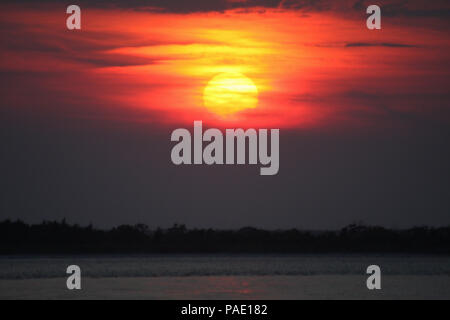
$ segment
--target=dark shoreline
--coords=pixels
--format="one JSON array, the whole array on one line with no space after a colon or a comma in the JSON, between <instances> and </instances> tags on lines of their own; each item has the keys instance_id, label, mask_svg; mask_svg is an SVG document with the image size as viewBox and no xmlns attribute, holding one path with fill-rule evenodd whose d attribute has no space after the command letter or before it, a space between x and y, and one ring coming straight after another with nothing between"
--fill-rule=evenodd
<instances>
[{"instance_id":1,"label":"dark shoreline","mask_svg":"<svg viewBox=\"0 0 450 320\"><path fill-rule=\"evenodd\" d=\"M175 225L167 230L159 228L152 230L147 225L139 224L134 226L124 225L108 230L102 230L89 226L68 225L64 220L60 222L45 222L35 225L29 225L23 222L6 220L0 223L0 255L43 254L55 255L74 254L390 254L450 254L450 227L433 228L424 226L401 230L388 229L376 226L350 225L338 231L325 231L321 232L301 231L297 229L270 231L249 227L236 230L188 229L183 225Z\"/></svg>"}]
</instances>

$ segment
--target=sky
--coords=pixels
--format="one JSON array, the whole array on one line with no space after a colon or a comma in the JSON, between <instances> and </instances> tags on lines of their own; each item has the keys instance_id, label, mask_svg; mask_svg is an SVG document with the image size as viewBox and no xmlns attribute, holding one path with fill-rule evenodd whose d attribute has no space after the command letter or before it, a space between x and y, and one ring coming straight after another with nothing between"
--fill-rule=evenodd
<instances>
[{"instance_id":1,"label":"sky","mask_svg":"<svg viewBox=\"0 0 450 320\"><path fill-rule=\"evenodd\" d=\"M2 142L0 219L22 219L29 222L67 218L68 222L108 227L124 223L145 223L151 226L168 226L174 223L184 223L191 227L236 228L242 227L323 229L340 227L356 222L394 227L450 224L450 57L450 6L447 1L388 0L378 2L382 13L382 30L366 29L368 1L297 0L127 1L80 1L82 30L66 30L66 1L4 1L0 6L0 30L2 41L0 49L0 137ZM202 120L206 128L280 128L280 172L274 176L259 176L259 166L174 166L170 159L171 148L170 133L177 128L192 128L194 120ZM207 106L204 95L213 78L225 74L239 74L252 83L257 93L257 102L229 114Z\"/></svg>"}]
</instances>

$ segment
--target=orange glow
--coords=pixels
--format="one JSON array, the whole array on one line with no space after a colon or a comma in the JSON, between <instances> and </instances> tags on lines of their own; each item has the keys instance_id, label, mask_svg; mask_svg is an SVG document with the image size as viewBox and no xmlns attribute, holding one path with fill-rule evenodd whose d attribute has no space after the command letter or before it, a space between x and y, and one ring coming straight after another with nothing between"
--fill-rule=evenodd
<instances>
[{"instance_id":1,"label":"orange glow","mask_svg":"<svg viewBox=\"0 0 450 320\"><path fill-rule=\"evenodd\" d=\"M4 71L45 73L51 71L51 76L42 79L33 86L70 98L59 105L80 101L94 108L111 105L95 112L96 117L122 117L128 121L168 124L172 127L191 124L195 120L201 120L208 125L222 127L318 128L333 125L379 126L379 119L399 112L430 113L419 101L408 99L408 95L419 90L424 95L445 94L448 71L441 66L448 65L449 42L445 29L434 27L434 21L428 21L429 28L424 32L423 25L402 23L401 18L383 19L383 29L375 32L367 30L360 14L337 14L331 11L307 12L275 9L176 14L115 9L100 9L88 8L83 10L83 29L79 32L68 32L61 20L61 10L35 11L9 8L0 12L1 20L23 26L14 31L30 38L32 43L39 42L43 50L17 50L12 46L1 50L0 69ZM385 97L384 108L374 108L372 100L380 96ZM241 74L246 76L232 80L213 78L225 74ZM12 103L18 103L27 96L9 91ZM432 81L434 85L424 85L424 80ZM120 116L110 114L119 110Z\"/></svg>"}]
</instances>

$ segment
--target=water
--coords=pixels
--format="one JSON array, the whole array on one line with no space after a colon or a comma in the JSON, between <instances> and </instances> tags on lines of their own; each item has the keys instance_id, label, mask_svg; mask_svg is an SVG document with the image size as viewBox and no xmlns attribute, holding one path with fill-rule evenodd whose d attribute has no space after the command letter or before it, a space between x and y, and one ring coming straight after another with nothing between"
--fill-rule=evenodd
<instances>
[{"instance_id":1,"label":"water","mask_svg":"<svg viewBox=\"0 0 450 320\"><path fill-rule=\"evenodd\" d=\"M446 256L411 255L171 255L167 256L157 255L131 255L123 256L100 255L98 256L66 256L50 257L40 256L0 257L0 279L45 279L66 277L66 267L73 264L80 266L84 277L97 278L180 277L215 276L299 276L322 275L365 275L366 269L369 265L375 264L380 266L384 275L441 276L450 276L450 257Z\"/></svg>"}]
</instances>

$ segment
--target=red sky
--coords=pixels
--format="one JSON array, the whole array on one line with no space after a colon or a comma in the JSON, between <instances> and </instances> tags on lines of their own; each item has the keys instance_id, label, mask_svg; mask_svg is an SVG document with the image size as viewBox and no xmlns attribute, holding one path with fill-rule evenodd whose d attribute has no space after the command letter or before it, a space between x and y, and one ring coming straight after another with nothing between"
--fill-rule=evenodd
<instances>
[{"instance_id":1,"label":"red sky","mask_svg":"<svg viewBox=\"0 0 450 320\"><path fill-rule=\"evenodd\" d=\"M345 10L338 6L322 10L264 7L231 9L226 11L168 12L157 10L132 10L122 7L82 7L82 31L68 31L65 25L65 8L60 5L49 4L39 8L10 5L2 5L0 16L4 41L0 53L0 72L11 75L9 81L2 85L2 108L22 109L33 117L99 118L108 121L147 123L172 126L190 126L193 120L202 120L211 126L244 127L316 128L331 127L359 128L400 127L411 125L411 121L448 121L450 49L449 22L438 15L422 15L413 19L401 13L382 16L382 31L370 31L365 26L365 8ZM203 89L210 79L223 72L239 72L252 79L259 91L259 107L224 118L208 111L202 101ZM413 4L407 13L417 8Z\"/></svg>"}]
</instances>

